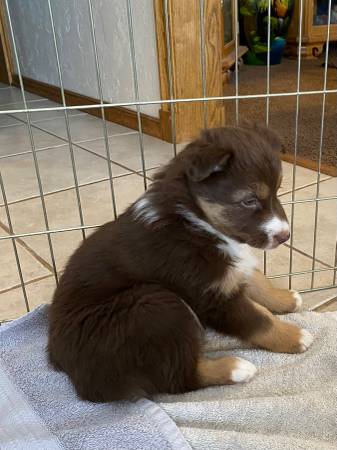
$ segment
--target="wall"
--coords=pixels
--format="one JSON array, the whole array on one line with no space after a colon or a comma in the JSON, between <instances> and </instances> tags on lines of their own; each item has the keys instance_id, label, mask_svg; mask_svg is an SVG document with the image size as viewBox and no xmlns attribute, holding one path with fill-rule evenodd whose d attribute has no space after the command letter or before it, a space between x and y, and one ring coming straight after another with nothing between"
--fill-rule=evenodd
<instances>
[{"instance_id":1,"label":"wall","mask_svg":"<svg viewBox=\"0 0 337 450\"><path fill-rule=\"evenodd\" d=\"M110 102L127 102L135 99L127 19L126 0L92 0L97 43L101 74L104 100ZM88 4L86 0L52 0L52 7L61 63L64 88L91 97L98 98L97 81L93 48L91 36ZM44 82L59 86L59 82L47 0L10 0L9 5L23 75ZM152 0L131 0L136 52L137 73L141 100L156 100L160 98L160 93L154 16ZM141 108L147 114L158 117L159 105L152 105Z\"/></svg>"}]
</instances>

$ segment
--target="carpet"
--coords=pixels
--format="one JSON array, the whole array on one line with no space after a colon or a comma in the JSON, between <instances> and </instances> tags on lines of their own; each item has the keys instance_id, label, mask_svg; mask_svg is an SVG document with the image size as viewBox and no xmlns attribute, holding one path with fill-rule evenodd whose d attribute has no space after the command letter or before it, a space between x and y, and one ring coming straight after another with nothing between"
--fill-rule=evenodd
<instances>
[{"instance_id":1,"label":"carpet","mask_svg":"<svg viewBox=\"0 0 337 450\"><path fill-rule=\"evenodd\" d=\"M299 103L297 162L300 165L314 170L318 170L323 102L323 94L312 94L300 96ZM286 154L283 159L293 163L295 150L296 110L296 96L289 97L270 97L269 112L269 124L281 137ZM333 176L337 176L337 93L326 94L321 161L321 172ZM270 93L289 92L295 92L297 88L297 60L288 59L284 58L280 65L270 66ZM241 65L239 72L239 95L266 94L267 72L266 66L255 66ZM302 59L301 68L301 74L300 91L313 91L322 90L324 86L324 65L322 68L322 58L311 60ZM262 122L266 121L266 98L261 99L245 99L239 101L239 115L240 119ZM327 89L337 89L337 68L330 66L327 72ZM226 123L235 124L235 101L226 101ZM235 95L235 77L233 73L229 83L225 85L225 95Z\"/></svg>"}]
</instances>

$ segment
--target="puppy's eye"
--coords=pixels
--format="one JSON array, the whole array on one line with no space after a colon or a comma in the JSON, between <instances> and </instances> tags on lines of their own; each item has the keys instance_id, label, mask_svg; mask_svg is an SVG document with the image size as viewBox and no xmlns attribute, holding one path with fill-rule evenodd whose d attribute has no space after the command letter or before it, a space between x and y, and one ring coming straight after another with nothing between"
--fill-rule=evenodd
<instances>
[{"instance_id":1,"label":"puppy's eye","mask_svg":"<svg viewBox=\"0 0 337 450\"><path fill-rule=\"evenodd\" d=\"M241 201L242 205L248 208L254 208L258 206L258 200L254 197Z\"/></svg>"}]
</instances>

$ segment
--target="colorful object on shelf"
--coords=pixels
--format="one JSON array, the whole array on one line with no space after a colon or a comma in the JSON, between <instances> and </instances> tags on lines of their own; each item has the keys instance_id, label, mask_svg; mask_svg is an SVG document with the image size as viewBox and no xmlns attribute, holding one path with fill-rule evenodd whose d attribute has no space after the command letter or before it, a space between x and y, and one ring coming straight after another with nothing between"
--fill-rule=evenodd
<instances>
[{"instance_id":1,"label":"colorful object on shelf","mask_svg":"<svg viewBox=\"0 0 337 450\"><path fill-rule=\"evenodd\" d=\"M246 64L257 65L266 65L268 58L268 18L269 0L239 0L240 10L240 26L243 33L244 44L248 46L249 50L244 58ZM292 16L294 5L294 0L270 0L271 5L270 24L270 64L279 64L281 61L286 42L286 37Z\"/></svg>"}]
</instances>

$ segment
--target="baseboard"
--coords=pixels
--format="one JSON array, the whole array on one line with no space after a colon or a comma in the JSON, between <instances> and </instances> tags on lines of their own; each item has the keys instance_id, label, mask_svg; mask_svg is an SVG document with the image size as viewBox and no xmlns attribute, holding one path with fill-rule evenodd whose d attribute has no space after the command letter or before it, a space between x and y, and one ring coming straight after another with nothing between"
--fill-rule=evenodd
<instances>
[{"instance_id":1,"label":"baseboard","mask_svg":"<svg viewBox=\"0 0 337 450\"><path fill-rule=\"evenodd\" d=\"M23 77L23 82L25 90L40 96L62 104L61 89L58 87L39 81L27 77ZM105 116L106 120L122 125L129 128L138 130L138 120L136 111L131 110L123 107L110 107L105 109ZM163 132L160 119L141 113L141 119L142 131L146 134L159 138L163 138ZM79 106L80 111L81 110L80 106L87 105L99 104L100 100L90 97L68 90L64 90L67 106ZM87 113L101 118L101 108L93 109L88 109L82 110ZM15 73L13 76L13 85L20 87L19 78Z\"/></svg>"}]
</instances>

